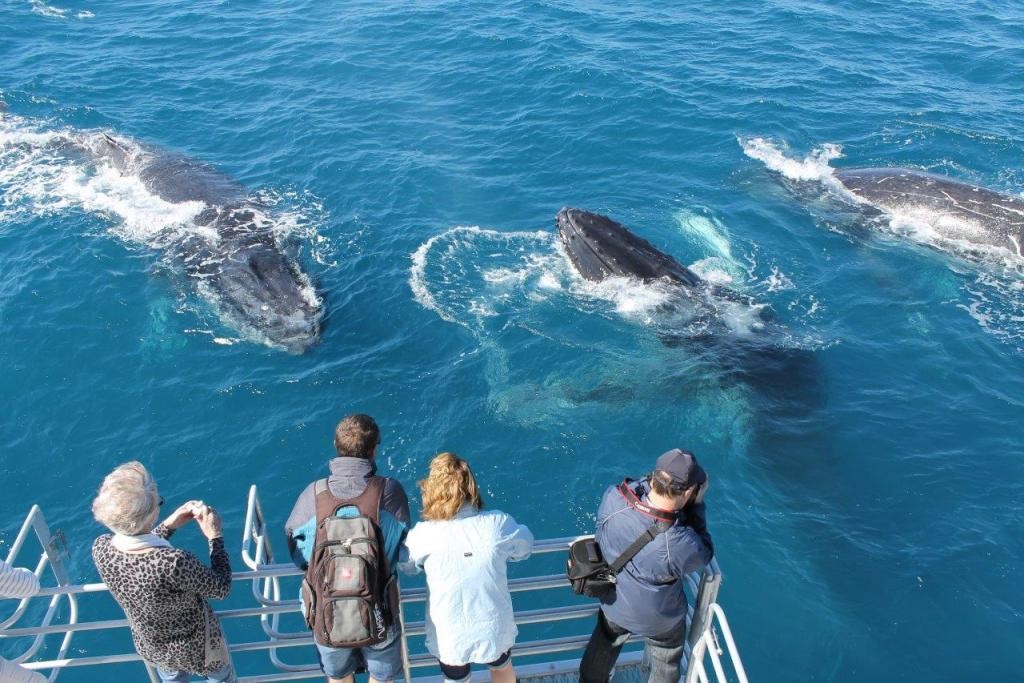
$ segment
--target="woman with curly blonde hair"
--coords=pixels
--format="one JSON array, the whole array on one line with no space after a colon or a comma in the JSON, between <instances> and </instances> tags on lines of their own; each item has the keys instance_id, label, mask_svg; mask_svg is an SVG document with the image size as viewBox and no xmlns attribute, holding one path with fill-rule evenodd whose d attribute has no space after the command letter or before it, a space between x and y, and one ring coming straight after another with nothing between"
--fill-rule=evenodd
<instances>
[{"instance_id":1,"label":"woman with curly blonde hair","mask_svg":"<svg viewBox=\"0 0 1024 683\"><path fill-rule=\"evenodd\" d=\"M525 559L532 552L533 536L527 527L519 524L508 514L494 510L485 511L477 482L467 462L451 452L443 452L431 461L428 477L419 482L423 503L422 520L409 533L405 542L410 556L406 568L412 571L425 570L429 596L426 623L427 648L437 658L446 681L469 681L472 664L488 664L494 683L515 683L515 674L511 661L511 649L518 633L507 583L506 562Z\"/></svg>"}]
</instances>

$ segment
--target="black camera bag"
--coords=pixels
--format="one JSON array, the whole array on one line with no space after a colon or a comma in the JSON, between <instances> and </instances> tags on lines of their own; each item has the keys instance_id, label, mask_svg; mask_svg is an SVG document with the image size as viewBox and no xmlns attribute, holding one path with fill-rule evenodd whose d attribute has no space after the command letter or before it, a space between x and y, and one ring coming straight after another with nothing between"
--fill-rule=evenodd
<instances>
[{"instance_id":1,"label":"black camera bag","mask_svg":"<svg viewBox=\"0 0 1024 683\"><path fill-rule=\"evenodd\" d=\"M591 597L602 598L614 592L617 575L636 554L659 534L671 527L675 519L675 514L652 508L641 502L629 486L630 480L626 479L617 489L631 506L659 520L647 528L610 566L605 561L600 547L593 536L582 537L570 544L567 565L567 577L574 593Z\"/></svg>"}]
</instances>

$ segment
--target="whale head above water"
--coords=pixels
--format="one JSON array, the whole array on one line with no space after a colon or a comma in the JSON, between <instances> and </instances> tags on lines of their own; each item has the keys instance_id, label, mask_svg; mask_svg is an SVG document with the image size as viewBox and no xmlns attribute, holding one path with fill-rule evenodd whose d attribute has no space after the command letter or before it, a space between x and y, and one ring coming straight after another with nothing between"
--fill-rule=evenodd
<instances>
[{"instance_id":1,"label":"whale head above water","mask_svg":"<svg viewBox=\"0 0 1024 683\"><path fill-rule=\"evenodd\" d=\"M619 223L605 216L580 209L565 207L556 214L556 223L566 252L575 269L585 279L597 282L610 277L628 277L648 281L664 278L688 287L697 287L702 281L696 274L627 229Z\"/></svg>"},{"instance_id":2,"label":"whale head above water","mask_svg":"<svg viewBox=\"0 0 1024 683\"><path fill-rule=\"evenodd\" d=\"M178 250L186 271L196 282L201 293L212 302L226 321L252 336L293 353L303 353L319 342L323 314L322 305L308 279L295 262L281 250L270 228L256 226L253 208L242 206L201 213L196 222L210 219L217 237L191 236L180 244Z\"/></svg>"}]
</instances>

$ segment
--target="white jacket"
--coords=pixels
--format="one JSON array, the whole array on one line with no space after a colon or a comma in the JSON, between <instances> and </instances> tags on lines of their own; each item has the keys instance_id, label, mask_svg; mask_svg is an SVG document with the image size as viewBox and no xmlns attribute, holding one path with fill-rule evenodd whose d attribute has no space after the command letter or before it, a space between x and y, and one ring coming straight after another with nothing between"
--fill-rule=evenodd
<instances>
[{"instance_id":1,"label":"white jacket","mask_svg":"<svg viewBox=\"0 0 1024 683\"><path fill-rule=\"evenodd\" d=\"M38 579L33 572L27 569L15 568L0 559L0 598L25 598L36 594L40 588ZM0 658L0 683L45 683L46 679L42 674L24 668L17 664Z\"/></svg>"},{"instance_id":2,"label":"white jacket","mask_svg":"<svg viewBox=\"0 0 1024 683\"><path fill-rule=\"evenodd\" d=\"M407 535L408 562L402 566L405 571L414 572L420 569L425 570L429 597L426 621L426 644L429 651L443 663L455 666L473 663L485 664L494 661L513 646L518 632L514 620L512 603L507 583L506 562L525 559L532 551L534 537L527 527L519 524L509 515L499 511L479 511L467 504L451 521L420 521Z\"/></svg>"}]
</instances>

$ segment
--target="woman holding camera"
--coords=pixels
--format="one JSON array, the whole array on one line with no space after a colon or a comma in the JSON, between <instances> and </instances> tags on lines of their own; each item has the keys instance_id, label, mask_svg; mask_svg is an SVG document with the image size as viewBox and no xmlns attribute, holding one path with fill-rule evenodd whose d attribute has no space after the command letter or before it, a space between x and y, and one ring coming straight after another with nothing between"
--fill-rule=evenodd
<instances>
[{"instance_id":1,"label":"woman holding camera","mask_svg":"<svg viewBox=\"0 0 1024 683\"><path fill-rule=\"evenodd\" d=\"M119 466L106 477L92 506L95 518L114 533L99 536L92 546L93 559L102 578L127 615L136 649L145 660L156 668L162 681L184 683L193 674L203 675L210 682L233 683L237 680L218 620L208 602L210 598L222 599L229 594L231 586L231 567L223 542L221 516L211 507L199 501L190 501L179 507L158 526L156 522L163 501L151 476L140 462L129 462ZM168 540L176 530L194 519L209 543L210 563L209 568L192 553L174 548Z\"/></svg>"}]
</instances>

